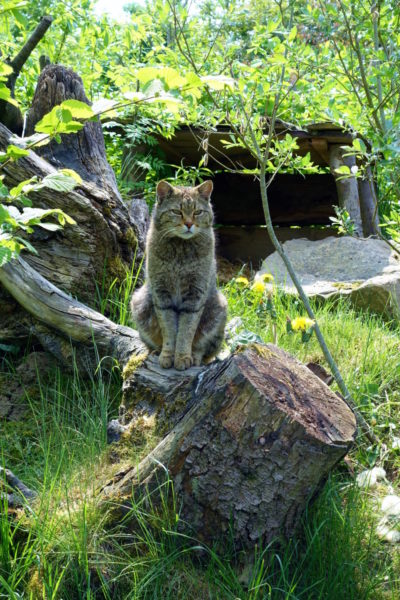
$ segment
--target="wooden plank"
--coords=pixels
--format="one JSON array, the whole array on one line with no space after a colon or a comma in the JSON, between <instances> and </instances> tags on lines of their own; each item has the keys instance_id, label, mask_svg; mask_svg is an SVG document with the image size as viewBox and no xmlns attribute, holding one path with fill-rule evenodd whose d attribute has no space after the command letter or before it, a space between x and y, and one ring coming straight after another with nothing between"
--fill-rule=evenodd
<instances>
[{"instance_id":1,"label":"wooden plank","mask_svg":"<svg viewBox=\"0 0 400 600\"><path fill-rule=\"evenodd\" d=\"M201 142L208 136L209 156L209 168L216 168L217 163L221 162L228 167L233 168L232 160L246 167L254 166L255 162L247 150L239 147L226 148L223 142L231 139L229 127L220 127L215 131L209 133L204 130L185 126L179 129L170 141L160 136L158 140L159 146L165 154L167 161L176 164L180 164L182 160L187 166L197 165L204 154ZM329 166L327 155L317 150L318 142L332 143L351 144L353 138L351 134L332 124L326 124L330 129L324 129L322 124L314 124L319 130L305 130L297 128L290 128L285 124L281 124L276 128L278 137L288 133L297 139L299 147L295 154L302 156L310 151L313 163L322 166ZM237 163L234 168L239 168Z\"/></svg>"}]
</instances>

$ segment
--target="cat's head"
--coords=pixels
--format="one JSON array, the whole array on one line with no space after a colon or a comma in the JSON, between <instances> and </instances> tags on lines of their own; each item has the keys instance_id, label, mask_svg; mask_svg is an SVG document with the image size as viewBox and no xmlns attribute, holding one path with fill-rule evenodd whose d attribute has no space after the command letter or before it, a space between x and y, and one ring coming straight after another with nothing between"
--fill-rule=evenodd
<instances>
[{"instance_id":1,"label":"cat's head","mask_svg":"<svg viewBox=\"0 0 400 600\"><path fill-rule=\"evenodd\" d=\"M185 239L190 239L210 229L213 221L213 215L210 200L213 187L212 181L209 180L204 182L196 187L188 187L174 186L165 181L160 181L157 186L157 202L155 216L155 222L157 229L161 230L165 233L167 237L179 237Z\"/></svg>"}]
</instances>

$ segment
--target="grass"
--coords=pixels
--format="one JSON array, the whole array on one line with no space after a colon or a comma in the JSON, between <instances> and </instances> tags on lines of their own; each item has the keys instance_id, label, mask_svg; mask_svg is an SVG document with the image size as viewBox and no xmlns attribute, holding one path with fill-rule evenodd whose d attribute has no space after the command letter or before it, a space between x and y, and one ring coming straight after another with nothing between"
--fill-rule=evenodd
<instances>
[{"instance_id":1,"label":"grass","mask_svg":"<svg viewBox=\"0 0 400 600\"><path fill-rule=\"evenodd\" d=\"M371 491L359 490L354 484L352 475L341 464L331 475L318 499L309 506L297 538L290 540L284 549L257 547L252 558L235 553L228 544L225 551L208 548L178 532L173 492L167 479L164 485L165 502L162 511L153 509L147 498L134 498L130 512L112 526L111 514L98 505L97 492L102 477L106 478L113 468L106 442L106 423L118 413L120 386L118 374L100 367L90 378L84 378L73 365L70 375L56 369L45 383L38 372L37 390L28 394L29 414L22 423L1 422L0 455L2 462L40 495L34 509L23 516L8 511L5 497L0 508L0 598L38 598L72 600L84 599L263 600L400 600L399 561L400 551L379 541L375 535L376 513ZM400 451L392 448L392 439L399 436L400 384L400 327L373 315L356 311L345 301L315 306L321 327L357 404L386 446L375 448L360 438L349 458L356 471L384 460L395 493L399 483ZM286 332L287 318L305 314L296 299L275 292L272 307L251 291L232 281L223 290L228 299L230 317L241 317L238 333L243 339L248 331L256 332L266 342L274 341L303 361L325 363L315 337L302 344L299 334ZM98 288L98 308L123 324L129 323L128 302L135 279L132 271L120 287L115 280L106 291L104 282ZM14 359L2 363L1 382L15 376ZM129 461L139 460L144 448L132 449Z\"/></svg>"}]
</instances>

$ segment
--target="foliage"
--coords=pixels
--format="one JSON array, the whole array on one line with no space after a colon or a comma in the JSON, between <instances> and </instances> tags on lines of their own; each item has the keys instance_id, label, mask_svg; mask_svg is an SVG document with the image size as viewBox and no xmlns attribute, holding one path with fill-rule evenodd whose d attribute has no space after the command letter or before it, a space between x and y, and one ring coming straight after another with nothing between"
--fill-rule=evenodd
<instances>
[{"instance_id":1,"label":"foliage","mask_svg":"<svg viewBox=\"0 0 400 600\"><path fill-rule=\"evenodd\" d=\"M62 170L47 176L40 181L35 177L22 182L9 191L0 179L0 267L9 261L17 257L23 248L36 253L34 248L27 239L19 237L18 232L32 233L35 226L51 231L55 231L66 224L74 225L75 221L60 209L47 209L33 208L31 202L27 197L27 194L46 188L58 191L71 191L77 184L76 173L72 177L69 170ZM58 223L50 222L46 220L49 216L56 217ZM9 147L5 156L10 157ZM19 209L15 204L19 204L23 207ZM15 153L18 158L19 153Z\"/></svg>"}]
</instances>

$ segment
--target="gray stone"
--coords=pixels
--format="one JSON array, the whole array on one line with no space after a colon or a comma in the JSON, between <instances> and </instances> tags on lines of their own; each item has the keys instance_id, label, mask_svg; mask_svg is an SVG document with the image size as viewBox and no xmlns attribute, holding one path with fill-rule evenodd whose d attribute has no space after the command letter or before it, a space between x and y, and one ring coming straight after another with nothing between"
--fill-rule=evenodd
<instances>
[{"instance_id":1,"label":"gray stone","mask_svg":"<svg viewBox=\"0 0 400 600\"><path fill-rule=\"evenodd\" d=\"M355 306L380 313L390 318L400 318L400 257L384 241L376 239L357 239L350 237L329 237L318 241L312 241L305 239L298 239L285 242L283 246L308 296L324 299L347 296ZM280 256L276 252L266 258L256 277L269 272L274 276L276 285L283 288L288 293L297 293L292 281Z\"/></svg>"}]
</instances>

